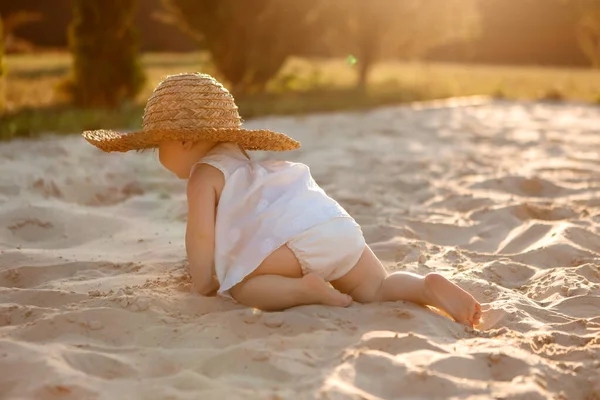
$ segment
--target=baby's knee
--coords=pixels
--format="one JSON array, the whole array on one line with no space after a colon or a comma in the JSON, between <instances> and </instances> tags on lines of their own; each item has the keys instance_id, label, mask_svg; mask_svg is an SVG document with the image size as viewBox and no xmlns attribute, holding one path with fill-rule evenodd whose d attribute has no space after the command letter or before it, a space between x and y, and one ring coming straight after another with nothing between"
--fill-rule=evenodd
<instances>
[{"instance_id":1,"label":"baby's knee","mask_svg":"<svg viewBox=\"0 0 600 400\"><path fill-rule=\"evenodd\" d=\"M382 301L382 293L383 279L377 281L373 280L364 282L360 284L349 293L348 294L352 297L354 301L365 304L368 303L373 303Z\"/></svg>"}]
</instances>

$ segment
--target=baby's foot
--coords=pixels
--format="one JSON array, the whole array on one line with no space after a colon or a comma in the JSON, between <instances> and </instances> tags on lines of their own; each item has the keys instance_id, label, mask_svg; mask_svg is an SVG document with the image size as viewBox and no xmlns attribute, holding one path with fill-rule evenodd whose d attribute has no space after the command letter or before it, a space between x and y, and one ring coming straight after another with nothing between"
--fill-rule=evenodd
<instances>
[{"instance_id":1,"label":"baby's foot","mask_svg":"<svg viewBox=\"0 0 600 400\"><path fill-rule=\"evenodd\" d=\"M320 276L314 273L309 273L302 278L306 284L309 291L314 298L315 303L320 304L333 306L346 307L352 303L353 299L349 296L340 292L331 286Z\"/></svg>"},{"instance_id":2,"label":"baby's foot","mask_svg":"<svg viewBox=\"0 0 600 400\"><path fill-rule=\"evenodd\" d=\"M429 305L436 307L447 313L457 322L470 326L479 324L481 316L481 306L473 296L441 275L436 273L429 273L424 279L426 293L425 295Z\"/></svg>"}]
</instances>

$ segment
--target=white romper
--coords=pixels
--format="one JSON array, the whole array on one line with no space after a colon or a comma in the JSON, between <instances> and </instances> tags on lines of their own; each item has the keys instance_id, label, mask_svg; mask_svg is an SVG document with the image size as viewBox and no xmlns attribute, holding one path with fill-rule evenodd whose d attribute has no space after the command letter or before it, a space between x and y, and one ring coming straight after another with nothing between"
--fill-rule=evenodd
<instances>
[{"instance_id":1,"label":"white romper","mask_svg":"<svg viewBox=\"0 0 600 400\"><path fill-rule=\"evenodd\" d=\"M362 254L365 244L361 229L351 216L333 199L328 196L316 183L310 173L309 167L303 164L284 161L249 161L234 142L219 143L196 164L206 163L220 170L224 175L225 183L217 208L215 232L215 270L220 286L218 294L231 298L229 290L251 273L275 250L286 243L298 259L304 273L313 272L318 273L327 281L338 279L352 269Z\"/></svg>"}]
</instances>

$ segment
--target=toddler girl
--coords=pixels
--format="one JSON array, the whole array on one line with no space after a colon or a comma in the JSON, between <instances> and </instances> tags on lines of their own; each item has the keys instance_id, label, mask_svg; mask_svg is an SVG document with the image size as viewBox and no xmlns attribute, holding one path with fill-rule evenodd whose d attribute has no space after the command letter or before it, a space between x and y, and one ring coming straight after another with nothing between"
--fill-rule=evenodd
<instances>
[{"instance_id":1,"label":"toddler girl","mask_svg":"<svg viewBox=\"0 0 600 400\"><path fill-rule=\"evenodd\" d=\"M317 304L345 307L356 301L362 303L402 300L435 307L450 315L457 322L470 326L478 324L481 314L480 304L468 293L439 274L433 273L423 276L405 272L388 273L366 243L360 227L348 213L315 183L307 166L300 163L273 161L255 162L248 157L246 150L284 151L298 148L300 144L286 135L266 130L247 130L242 128L236 105L230 93L211 76L203 74L181 74L168 77L156 87L145 108L142 131L125 134L103 130L83 132L83 136L92 144L107 152L158 148L160 163L181 179L187 179L188 219L185 238L190 272L195 289L202 295L219 295L232 298L245 305L265 310L280 310L300 305Z\"/></svg>"}]
</instances>

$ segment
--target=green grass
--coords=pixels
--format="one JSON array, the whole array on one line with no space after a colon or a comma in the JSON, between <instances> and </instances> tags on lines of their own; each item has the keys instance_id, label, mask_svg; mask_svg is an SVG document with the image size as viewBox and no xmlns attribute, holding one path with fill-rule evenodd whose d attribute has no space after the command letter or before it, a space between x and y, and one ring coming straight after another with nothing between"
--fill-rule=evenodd
<instances>
[{"instance_id":1,"label":"green grass","mask_svg":"<svg viewBox=\"0 0 600 400\"><path fill-rule=\"evenodd\" d=\"M596 102L600 101L600 73L593 70L531 67L471 66L445 63L391 62L378 64L371 73L367 90L363 92L355 90L356 70L342 60L320 60L292 59L269 85L267 93L237 100L241 116L246 120L258 116L278 114L294 114L325 111L363 109L386 104L393 104L457 96L489 95L512 99L558 99ZM145 101L159 81L169 74L194 71L216 74L206 53L168 54L145 54L142 59L148 76L147 85L135 101L116 110L91 109L87 110L73 108L57 94L56 86L68 77L71 59L68 53L14 55L7 57L8 74L5 82L6 106L4 114L0 116L0 139L35 136L41 132L76 133L86 129L106 128L117 129L139 129Z\"/></svg>"}]
</instances>

